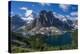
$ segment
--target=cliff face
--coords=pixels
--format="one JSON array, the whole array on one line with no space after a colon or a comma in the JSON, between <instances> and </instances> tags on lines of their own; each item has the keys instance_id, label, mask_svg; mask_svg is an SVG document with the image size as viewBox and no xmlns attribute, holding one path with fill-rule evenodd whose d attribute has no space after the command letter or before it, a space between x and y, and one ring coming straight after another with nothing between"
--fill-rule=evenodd
<instances>
[{"instance_id":1,"label":"cliff face","mask_svg":"<svg viewBox=\"0 0 80 54\"><path fill-rule=\"evenodd\" d=\"M71 29L74 28L70 25L68 24L72 24L72 21L68 20L67 21L67 22L62 21L55 17L54 16L52 12L52 11L47 12L44 10L40 12L40 16L39 21L40 21L42 26L45 27L55 26L56 27L64 30L65 28L65 30L67 29Z\"/></svg>"}]
</instances>

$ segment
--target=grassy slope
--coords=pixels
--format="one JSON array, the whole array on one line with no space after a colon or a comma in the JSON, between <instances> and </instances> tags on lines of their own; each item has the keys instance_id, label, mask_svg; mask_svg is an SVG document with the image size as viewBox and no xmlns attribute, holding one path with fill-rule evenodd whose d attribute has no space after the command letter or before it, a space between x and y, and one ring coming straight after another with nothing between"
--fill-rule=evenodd
<instances>
[{"instance_id":1,"label":"grassy slope","mask_svg":"<svg viewBox=\"0 0 80 54\"><path fill-rule=\"evenodd\" d=\"M12 44L11 50L12 48L12 52L26 52L39 51L46 51L55 50L59 50L72 49L77 49L78 47L78 40L77 42L78 35L78 31L76 29L73 33L72 31L72 43L70 44L59 46L48 46L44 41L44 40L43 36L39 35L32 36L28 38L26 38L20 37L22 36L16 33L13 35L11 36L15 36L13 37L17 38L17 40L25 43L25 46L20 44L17 45L12 43L11 46ZM57 37L58 37L58 36L57 35Z\"/></svg>"}]
</instances>

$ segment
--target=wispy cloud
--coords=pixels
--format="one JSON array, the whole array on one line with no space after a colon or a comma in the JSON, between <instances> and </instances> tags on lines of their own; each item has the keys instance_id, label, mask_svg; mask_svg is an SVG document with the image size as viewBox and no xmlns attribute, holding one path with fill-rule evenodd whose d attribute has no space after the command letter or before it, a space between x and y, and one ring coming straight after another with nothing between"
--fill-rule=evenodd
<instances>
[{"instance_id":1,"label":"wispy cloud","mask_svg":"<svg viewBox=\"0 0 80 54\"><path fill-rule=\"evenodd\" d=\"M50 4L45 2L47 0L43 0L43 1L39 3L43 6L47 5L50 6Z\"/></svg>"},{"instance_id":2,"label":"wispy cloud","mask_svg":"<svg viewBox=\"0 0 80 54\"><path fill-rule=\"evenodd\" d=\"M23 10L27 10L29 8L25 7L22 7L19 9Z\"/></svg>"},{"instance_id":3,"label":"wispy cloud","mask_svg":"<svg viewBox=\"0 0 80 54\"><path fill-rule=\"evenodd\" d=\"M31 10L26 10L25 15L27 17L31 15L33 11Z\"/></svg>"},{"instance_id":4,"label":"wispy cloud","mask_svg":"<svg viewBox=\"0 0 80 54\"><path fill-rule=\"evenodd\" d=\"M62 8L63 11L67 11L70 5L66 4L60 4L59 7Z\"/></svg>"},{"instance_id":5,"label":"wispy cloud","mask_svg":"<svg viewBox=\"0 0 80 54\"><path fill-rule=\"evenodd\" d=\"M19 9L24 10L25 10L25 14L24 12L25 15L23 16L27 17L32 14L33 10L29 9L26 7L22 7Z\"/></svg>"},{"instance_id":6,"label":"wispy cloud","mask_svg":"<svg viewBox=\"0 0 80 54\"><path fill-rule=\"evenodd\" d=\"M13 11L12 11L9 13L13 14Z\"/></svg>"},{"instance_id":7,"label":"wispy cloud","mask_svg":"<svg viewBox=\"0 0 80 54\"><path fill-rule=\"evenodd\" d=\"M78 12L71 12L70 15L73 16L78 16Z\"/></svg>"},{"instance_id":8,"label":"wispy cloud","mask_svg":"<svg viewBox=\"0 0 80 54\"><path fill-rule=\"evenodd\" d=\"M79 17L75 16L66 15L67 19L73 20L74 21L79 19L77 18Z\"/></svg>"},{"instance_id":9,"label":"wispy cloud","mask_svg":"<svg viewBox=\"0 0 80 54\"><path fill-rule=\"evenodd\" d=\"M67 21L66 17L64 15L56 13L57 12L53 12L54 16L60 20L63 21Z\"/></svg>"},{"instance_id":10,"label":"wispy cloud","mask_svg":"<svg viewBox=\"0 0 80 54\"><path fill-rule=\"evenodd\" d=\"M53 12L54 16L60 20L63 21L67 21L67 19L75 21L76 20L78 20L78 15L77 17L78 13L76 12L71 12L70 15L65 15L59 14L55 12Z\"/></svg>"},{"instance_id":11,"label":"wispy cloud","mask_svg":"<svg viewBox=\"0 0 80 54\"><path fill-rule=\"evenodd\" d=\"M66 15L67 18L71 20L78 20L78 12L71 12L70 15Z\"/></svg>"},{"instance_id":12,"label":"wispy cloud","mask_svg":"<svg viewBox=\"0 0 80 54\"><path fill-rule=\"evenodd\" d=\"M28 23L29 23L34 19L32 14L33 10L27 8L27 7L23 7L19 9L24 10L25 10L24 17L20 18L23 20L27 22Z\"/></svg>"}]
</instances>

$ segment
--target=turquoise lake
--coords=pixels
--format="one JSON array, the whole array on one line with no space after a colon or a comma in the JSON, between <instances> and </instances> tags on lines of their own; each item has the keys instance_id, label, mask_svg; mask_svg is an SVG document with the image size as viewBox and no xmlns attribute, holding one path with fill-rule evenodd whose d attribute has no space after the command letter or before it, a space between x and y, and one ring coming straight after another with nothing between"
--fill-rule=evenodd
<instances>
[{"instance_id":1,"label":"turquoise lake","mask_svg":"<svg viewBox=\"0 0 80 54\"><path fill-rule=\"evenodd\" d=\"M51 46L52 45L56 46L54 45L60 45L71 44L72 40L72 37L71 32L67 32L61 35L58 35L57 39L55 36L44 36L44 39L45 43L46 43Z\"/></svg>"}]
</instances>

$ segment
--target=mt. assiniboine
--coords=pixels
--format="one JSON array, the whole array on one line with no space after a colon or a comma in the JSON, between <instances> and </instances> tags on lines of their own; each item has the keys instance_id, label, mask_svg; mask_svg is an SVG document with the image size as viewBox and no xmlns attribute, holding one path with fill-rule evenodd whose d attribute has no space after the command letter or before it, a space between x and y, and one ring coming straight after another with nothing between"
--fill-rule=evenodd
<instances>
[{"instance_id":1,"label":"mt. assiniboine","mask_svg":"<svg viewBox=\"0 0 80 54\"><path fill-rule=\"evenodd\" d=\"M65 21L61 20L60 19L55 17L52 11L49 11L43 10L39 13L38 17L36 14L32 13L31 12L32 15L29 16L32 16L33 15L33 19L34 18L31 22L27 23L26 24L27 20L25 21L20 18L22 17L20 17L17 15L16 15L11 18L12 19L11 23L13 23L11 24L15 26L14 31L18 31L22 29L24 29L25 31L24 25L26 28L27 31L28 29L27 33L30 29L31 30L34 28L38 28L39 29L45 27L50 28L51 27L55 27L59 29L60 30L70 30L74 29L75 25L72 24L74 24L73 21L69 20L70 19L65 18L66 20ZM18 23L19 21L19 25ZM34 17L34 15L35 15L35 16ZM37 16L37 17L36 18L36 16ZM14 20L13 21L13 19L14 19ZM15 20L16 19L18 20ZM16 22L17 22L17 23L16 24ZM20 24L20 22L21 22L21 23Z\"/></svg>"}]
</instances>

